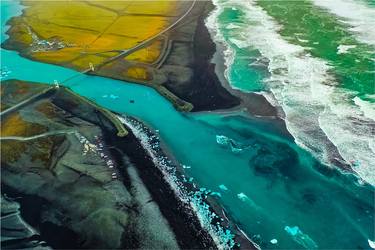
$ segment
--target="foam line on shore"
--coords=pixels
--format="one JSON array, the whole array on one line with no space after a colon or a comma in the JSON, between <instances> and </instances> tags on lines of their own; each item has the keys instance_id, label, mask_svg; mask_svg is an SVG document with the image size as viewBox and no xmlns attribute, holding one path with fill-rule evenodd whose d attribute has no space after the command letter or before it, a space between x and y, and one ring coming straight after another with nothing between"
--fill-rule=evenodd
<instances>
[{"instance_id":1,"label":"foam line on shore","mask_svg":"<svg viewBox=\"0 0 375 250\"><path fill-rule=\"evenodd\" d=\"M233 247L235 243L234 240L234 236L230 230L226 229L219 225L212 225L212 221L217 218L217 215L210 210L210 206L201 198L201 192L200 190L189 192L182 182L177 176L176 172L176 168L167 157L158 153L160 150L160 143L154 134L150 136L147 132L147 128L140 122L136 121L136 120L126 116L117 116L121 122L129 128L145 149L155 165L157 167L162 171L164 178L181 201L182 202L191 207L199 220L202 228L208 232L219 249L229 249ZM157 139L157 143L152 143L153 139Z\"/></svg>"},{"instance_id":2,"label":"foam line on shore","mask_svg":"<svg viewBox=\"0 0 375 250\"><path fill-rule=\"evenodd\" d=\"M346 0L337 0L333 1L325 0L313 0L312 2L317 6L321 7L327 10L331 13L339 17L340 21L350 26L349 30L356 36L359 41L363 42L368 44L375 45L375 9L368 6L364 3L360 1Z\"/></svg>"},{"instance_id":3,"label":"foam line on shore","mask_svg":"<svg viewBox=\"0 0 375 250\"><path fill-rule=\"evenodd\" d=\"M345 161L365 180L371 184L375 185L375 175L373 161L375 154L371 145L375 145L375 133L372 129L375 125L375 121L367 116L352 101L359 93L344 90L338 87L338 83L331 73L332 67L324 60L312 57L304 47L287 42L279 33L281 26L253 1L229 0L213 0L216 8L206 20L206 24L209 28L216 42L223 44L226 49L224 53L227 73L235 60L235 53L219 30L225 27L220 26L219 17L223 12L230 10L241 11L245 17L230 27L236 31L235 41L240 44L242 48L255 49L259 51L261 55L269 60L268 69L271 75L264 80L266 91L271 92L285 113L285 120L288 131L293 135L297 144L314 154L318 159L327 164L332 164L333 153L332 142ZM229 82L228 73L226 77Z\"/></svg>"}]
</instances>

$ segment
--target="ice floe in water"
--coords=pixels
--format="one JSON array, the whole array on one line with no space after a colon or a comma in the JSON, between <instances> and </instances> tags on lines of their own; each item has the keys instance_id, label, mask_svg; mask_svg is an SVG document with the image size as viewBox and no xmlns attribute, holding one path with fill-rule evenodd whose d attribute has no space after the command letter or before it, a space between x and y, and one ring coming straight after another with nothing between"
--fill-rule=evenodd
<instances>
[{"instance_id":1,"label":"ice floe in water","mask_svg":"<svg viewBox=\"0 0 375 250\"><path fill-rule=\"evenodd\" d=\"M306 249L314 249L318 248L317 244L306 234L303 233L298 226L295 226L291 227L287 226L284 228L287 233L292 236L293 240L299 244Z\"/></svg>"},{"instance_id":2,"label":"ice floe in water","mask_svg":"<svg viewBox=\"0 0 375 250\"><path fill-rule=\"evenodd\" d=\"M11 72L6 66L0 69L0 80L2 80L4 78L8 77Z\"/></svg>"},{"instance_id":3,"label":"ice floe in water","mask_svg":"<svg viewBox=\"0 0 375 250\"><path fill-rule=\"evenodd\" d=\"M218 223L214 224L213 221L220 218L218 215L211 211L210 206L206 203L205 198L210 194L219 197L222 195L218 192L213 192L205 188L201 188L198 190L189 191L183 183L184 182L192 183L194 187L193 178L186 179L183 175L178 178L176 171L176 166L164 154L160 146L160 141L158 137L151 133L149 129L140 122L133 118L126 116L117 116L119 120L129 128L145 149L155 165L157 167L163 172L163 178L167 181L178 197L180 197L181 201L190 204L198 218L203 228L208 231L220 249L231 249L235 246L234 236L230 230ZM181 179L185 179L185 181L181 181Z\"/></svg>"},{"instance_id":4,"label":"ice floe in water","mask_svg":"<svg viewBox=\"0 0 375 250\"><path fill-rule=\"evenodd\" d=\"M251 146L249 145L245 145L234 140L230 138L223 135L216 135L216 142L219 144L230 148L233 153L240 153L244 150L248 149Z\"/></svg>"},{"instance_id":5,"label":"ice floe in water","mask_svg":"<svg viewBox=\"0 0 375 250\"><path fill-rule=\"evenodd\" d=\"M270 240L270 243L273 244L277 244L278 242L278 240L277 239L274 239Z\"/></svg>"},{"instance_id":6,"label":"ice floe in water","mask_svg":"<svg viewBox=\"0 0 375 250\"><path fill-rule=\"evenodd\" d=\"M108 94L110 95L106 94L102 96L103 98L118 99L119 97L119 96L112 94Z\"/></svg>"},{"instance_id":7,"label":"ice floe in water","mask_svg":"<svg viewBox=\"0 0 375 250\"><path fill-rule=\"evenodd\" d=\"M243 193L239 193L238 195L237 193L237 196L240 200L244 202L249 200L248 196Z\"/></svg>"},{"instance_id":8,"label":"ice floe in water","mask_svg":"<svg viewBox=\"0 0 375 250\"><path fill-rule=\"evenodd\" d=\"M375 242L369 239L368 240L369 246L373 249L375 249Z\"/></svg>"},{"instance_id":9,"label":"ice floe in water","mask_svg":"<svg viewBox=\"0 0 375 250\"><path fill-rule=\"evenodd\" d=\"M223 191L228 191L229 190L224 184L220 184L222 185L219 185L219 188Z\"/></svg>"},{"instance_id":10,"label":"ice floe in water","mask_svg":"<svg viewBox=\"0 0 375 250\"><path fill-rule=\"evenodd\" d=\"M258 210L259 209L260 209L258 205L256 205L256 203L245 194L241 192L242 193L237 194L238 199L239 199L243 202L244 202L254 209Z\"/></svg>"},{"instance_id":11,"label":"ice floe in water","mask_svg":"<svg viewBox=\"0 0 375 250\"><path fill-rule=\"evenodd\" d=\"M223 197L222 196L220 192L211 192L210 195L219 197Z\"/></svg>"}]
</instances>

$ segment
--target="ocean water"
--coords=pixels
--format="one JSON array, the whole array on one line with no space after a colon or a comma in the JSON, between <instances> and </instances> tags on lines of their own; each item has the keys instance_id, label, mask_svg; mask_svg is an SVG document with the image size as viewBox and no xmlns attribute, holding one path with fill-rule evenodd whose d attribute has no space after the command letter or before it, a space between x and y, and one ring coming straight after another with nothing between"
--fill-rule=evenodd
<instances>
[{"instance_id":1,"label":"ocean water","mask_svg":"<svg viewBox=\"0 0 375 250\"><path fill-rule=\"evenodd\" d=\"M301 249L299 248L346 249L369 248L368 239L375 241L373 224L375 211L374 204L374 187L360 182L354 175L345 174L320 163L312 154L278 132L271 120L250 117L240 111L224 114L210 113L188 114L177 112L165 99L152 89L147 87L95 76L82 75L64 84L77 93L90 99L111 110L136 117L157 131L163 143L181 165L185 165L185 175L200 187L209 189L215 192L212 196L227 211L227 215L252 239L264 248ZM62 81L77 73L71 70L57 66L34 62L21 57L16 52L1 50L2 68L6 67L8 72L4 79L15 78L25 80L51 83L55 80ZM264 89L265 83L262 79L270 76L262 66L246 74L254 80L254 85L245 91L256 91ZM6 2L2 7L2 28L9 18L20 13L20 6L13 2ZM251 58L259 56L260 51L243 51L243 57ZM276 245L270 242L274 239L278 239Z\"/></svg>"},{"instance_id":2,"label":"ocean water","mask_svg":"<svg viewBox=\"0 0 375 250\"><path fill-rule=\"evenodd\" d=\"M264 91L272 94L278 105L282 107L286 115L285 120L289 131L294 137L297 144L313 153L320 161L330 164L333 160L332 143L336 146L341 156L362 178L371 183L375 184L375 95L375 65L375 47L371 40L375 35L374 29L368 28L374 26L373 7L360 2L344 1L343 5L330 1L261 1L215 0L216 9L207 20L207 24L216 40L224 45L227 69L226 76L232 85L245 91L253 90ZM264 77L244 80L235 76L238 70L245 71L244 75L257 71L262 73ZM257 58L242 58L244 53L258 54ZM347 13L352 6L357 6L354 11ZM370 40L363 39L367 36Z\"/></svg>"}]
</instances>

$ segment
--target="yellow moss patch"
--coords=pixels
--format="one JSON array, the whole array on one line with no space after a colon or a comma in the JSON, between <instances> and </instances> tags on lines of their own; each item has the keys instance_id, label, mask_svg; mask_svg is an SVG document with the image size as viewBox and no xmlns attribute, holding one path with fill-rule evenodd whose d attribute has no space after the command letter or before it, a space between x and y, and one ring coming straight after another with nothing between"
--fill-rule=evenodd
<instances>
[{"instance_id":1,"label":"yellow moss patch","mask_svg":"<svg viewBox=\"0 0 375 250\"><path fill-rule=\"evenodd\" d=\"M107 52L105 53L100 53L101 56L108 57L113 57L118 55L118 52Z\"/></svg>"},{"instance_id":2,"label":"yellow moss patch","mask_svg":"<svg viewBox=\"0 0 375 250\"><path fill-rule=\"evenodd\" d=\"M149 46L145 48L138 50L125 58L126 60L137 61L147 63L151 63L157 60L160 55L160 54L162 47L162 42L160 41L155 41Z\"/></svg>"},{"instance_id":3,"label":"yellow moss patch","mask_svg":"<svg viewBox=\"0 0 375 250\"><path fill-rule=\"evenodd\" d=\"M92 65L97 65L103 62L106 58L100 56L92 55L86 55L88 56L83 56L71 62L71 64L80 69L87 69L90 67L90 63L94 64Z\"/></svg>"},{"instance_id":4,"label":"yellow moss patch","mask_svg":"<svg viewBox=\"0 0 375 250\"><path fill-rule=\"evenodd\" d=\"M103 0L73 1L26 1L27 7L22 17L15 20L11 37L15 40L22 42L27 48L32 42L25 25L28 25L38 38L62 42L66 48L34 46L30 56L37 60L50 63L69 65L81 69L86 68L90 62L97 64L103 61L103 57L92 55L98 53L110 57L118 52L109 52L113 50L122 51L133 47L163 30L174 22L189 5L182 1L107 1ZM164 41L160 40L152 44L147 48L136 51L125 59L138 62L149 63L154 62L160 55ZM141 75L136 69L135 73L131 69L130 76L140 75L137 79L147 78L145 70Z\"/></svg>"},{"instance_id":5,"label":"yellow moss patch","mask_svg":"<svg viewBox=\"0 0 375 250\"><path fill-rule=\"evenodd\" d=\"M36 18L26 18L27 23L28 23L39 37L41 39L51 39L57 37L62 41L68 44L74 45L77 47L84 48L94 40L95 40L99 33L98 31L93 31L81 29L79 27L75 28L69 27L64 27L53 24L46 20L42 21Z\"/></svg>"},{"instance_id":6,"label":"yellow moss patch","mask_svg":"<svg viewBox=\"0 0 375 250\"><path fill-rule=\"evenodd\" d=\"M0 111L3 111L9 108L10 106L6 104L5 105L2 101L0 104Z\"/></svg>"},{"instance_id":7,"label":"yellow moss patch","mask_svg":"<svg viewBox=\"0 0 375 250\"><path fill-rule=\"evenodd\" d=\"M44 24L55 24L62 27L76 27L85 30L90 30L99 32L106 28L116 17L116 14L103 8L92 6L80 1L29 1L28 3L33 8L27 9L26 14L29 17L36 17L46 23Z\"/></svg>"},{"instance_id":8,"label":"yellow moss patch","mask_svg":"<svg viewBox=\"0 0 375 250\"><path fill-rule=\"evenodd\" d=\"M30 86L24 85L24 86L16 88L14 92L12 94L13 96L18 95L24 95L31 92L29 92Z\"/></svg>"},{"instance_id":9,"label":"yellow moss patch","mask_svg":"<svg viewBox=\"0 0 375 250\"><path fill-rule=\"evenodd\" d=\"M49 102L43 102L36 106L36 110L44 114L46 117L51 119L57 116L58 112L58 110L56 106Z\"/></svg>"},{"instance_id":10,"label":"yellow moss patch","mask_svg":"<svg viewBox=\"0 0 375 250\"><path fill-rule=\"evenodd\" d=\"M40 166L41 163L43 167L48 167L51 157L53 151L54 145L62 143L62 137L59 138L51 136L52 137L40 138L29 141L23 141L9 140L2 142L1 153L2 159L1 157L1 162L6 164L12 163L16 161L20 158L22 154L28 154L31 158L32 165L34 167ZM23 167L27 168L32 166L24 166ZM40 164L35 164L37 162Z\"/></svg>"},{"instance_id":11,"label":"yellow moss patch","mask_svg":"<svg viewBox=\"0 0 375 250\"><path fill-rule=\"evenodd\" d=\"M25 83L25 82L17 80L6 80L1 83L1 95L2 111L32 96L41 91L43 91L46 87L46 85L36 84Z\"/></svg>"},{"instance_id":12,"label":"yellow moss patch","mask_svg":"<svg viewBox=\"0 0 375 250\"><path fill-rule=\"evenodd\" d=\"M12 114L11 114L1 121L1 135L2 137L7 136L23 136L27 137L35 135L46 132L48 129L45 127L41 125L35 123L31 123L23 120L19 113L14 113Z\"/></svg>"},{"instance_id":13,"label":"yellow moss patch","mask_svg":"<svg viewBox=\"0 0 375 250\"><path fill-rule=\"evenodd\" d=\"M126 72L126 75L127 77L139 80L150 80L150 75L147 70L143 67L133 66L135 67L129 67Z\"/></svg>"},{"instance_id":14,"label":"yellow moss patch","mask_svg":"<svg viewBox=\"0 0 375 250\"><path fill-rule=\"evenodd\" d=\"M112 50L121 50L128 49L136 45L140 40L136 38L124 38L123 36L119 36L115 34L110 33L106 33L108 34L102 36L99 38L88 47L87 47L86 51L92 53L97 52L101 53L106 52Z\"/></svg>"},{"instance_id":15,"label":"yellow moss patch","mask_svg":"<svg viewBox=\"0 0 375 250\"><path fill-rule=\"evenodd\" d=\"M109 10L111 10L116 13L119 12L120 12L128 8L133 2L134 1L127 1L121 0L123 1L104 0L100 0L102 1L90 1L91 4L94 4L93 3L99 7L104 7L108 9Z\"/></svg>"},{"instance_id":16,"label":"yellow moss patch","mask_svg":"<svg viewBox=\"0 0 375 250\"><path fill-rule=\"evenodd\" d=\"M79 53L80 53L81 49L77 48L64 48L64 49L53 51L39 52L35 52L33 53L33 57L39 60L46 62L53 63L57 61L63 63L68 62L76 58Z\"/></svg>"},{"instance_id":17,"label":"yellow moss patch","mask_svg":"<svg viewBox=\"0 0 375 250\"><path fill-rule=\"evenodd\" d=\"M138 42L142 41L158 33L168 26L168 19L164 17L154 16L123 16L118 19L108 30L108 34L109 33L117 34L125 36L136 37Z\"/></svg>"},{"instance_id":18,"label":"yellow moss patch","mask_svg":"<svg viewBox=\"0 0 375 250\"><path fill-rule=\"evenodd\" d=\"M32 37L28 30L27 31L27 26L22 24L20 24L11 28L11 32L14 37L15 40L20 41L25 44L31 44L32 42Z\"/></svg>"},{"instance_id":19,"label":"yellow moss patch","mask_svg":"<svg viewBox=\"0 0 375 250\"><path fill-rule=\"evenodd\" d=\"M51 137L40 138L36 140L32 141L30 147L32 147L31 151L31 161L34 162L38 161L42 162L42 163L44 167L48 167L50 162L53 151L54 145L59 144L62 142L62 136L58 137L50 136Z\"/></svg>"},{"instance_id":20,"label":"yellow moss patch","mask_svg":"<svg viewBox=\"0 0 375 250\"><path fill-rule=\"evenodd\" d=\"M1 143L1 162L4 163L11 163L16 161L26 149L26 147L25 143L18 141L5 141Z\"/></svg>"},{"instance_id":21,"label":"yellow moss patch","mask_svg":"<svg viewBox=\"0 0 375 250\"><path fill-rule=\"evenodd\" d=\"M41 125L24 121L18 113L15 113L10 115L1 121L1 137L8 136L23 136L27 137L39 134L47 131L47 128ZM9 140L5 141L2 141L1 150L2 162L6 163L10 163L16 161L21 155L23 153L27 150L27 145L33 142L25 142L13 140ZM41 158L38 155L37 158ZM48 147L48 145L45 146Z\"/></svg>"},{"instance_id":22,"label":"yellow moss patch","mask_svg":"<svg viewBox=\"0 0 375 250\"><path fill-rule=\"evenodd\" d=\"M131 5L126 9L127 13L137 14L141 14L162 15L169 15L174 14L177 16L181 13L176 13L176 4L172 4L170 3L174 1L167 0L163 0L161 1L133 1Z\"/></svg>"}]
</instances>

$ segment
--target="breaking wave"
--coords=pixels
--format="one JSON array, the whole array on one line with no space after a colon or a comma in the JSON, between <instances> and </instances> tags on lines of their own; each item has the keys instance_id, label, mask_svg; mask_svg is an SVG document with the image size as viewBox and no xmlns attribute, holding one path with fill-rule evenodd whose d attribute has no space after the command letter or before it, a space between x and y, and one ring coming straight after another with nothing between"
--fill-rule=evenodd
<instances>
[{"instance_id":1,"label":"breaking wave","mask_svg":"<svg viewBox=\"0 0 375 250\"><path fill-rule=\"evenodd\" d=\"M229 43L234 43L238 47L258 50L262 56L268 59L268 69L270 76L264 79L266 91L271 92L285 113L285 120L287 128L294 138L297 144L311 152L324 163L329 164L337 160L337 150L343 159L365 180L373 185L375 184L375 176L374 165L375 153L374 149L375 141L375 121L367 115L369 111L365 111L364 104L360 110L352 100L359 94L339 88L336 80L330 72L332 67L322 59L312 57L302 46L288 43L279 33L281 26L253 1L231 0L214 0L216 8L207 19L206 23L215 41L219 41L226 48L224 55L230 58L225 58L227 69L231 67L235 57L235 49L230 47ZM232 6L236 7L236 11L241 12L243 17L231 25L232 33L236 35L229 42L225 39L220 30L228 27L220 26L219 17L224 11L233 11Z\"/></svg>"},{"instance_id":2,"label":"breaking wave","mask_svg":"<svg viewBox=\"0 0 375 250\"><path fill-rule=\"evenodd\" d=\"M356 35L358 40L368 44L375 45L375 9L365 5L366 4L359 1L347 0L337 0L333 1L323 0L313 0L314 4L327 10L331 13L339 17L342 22L350 26L349 30Z\"/></svg>"}]
</instances>

